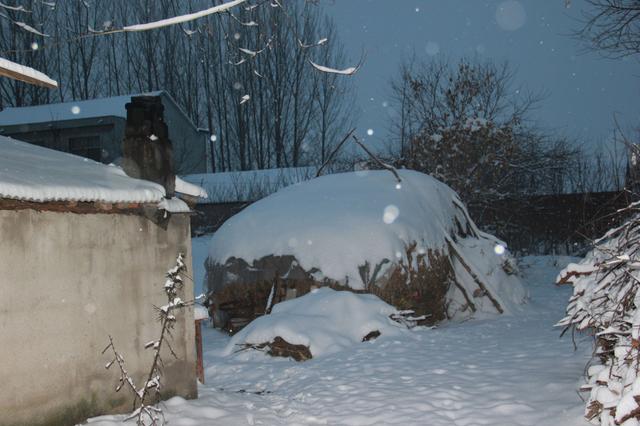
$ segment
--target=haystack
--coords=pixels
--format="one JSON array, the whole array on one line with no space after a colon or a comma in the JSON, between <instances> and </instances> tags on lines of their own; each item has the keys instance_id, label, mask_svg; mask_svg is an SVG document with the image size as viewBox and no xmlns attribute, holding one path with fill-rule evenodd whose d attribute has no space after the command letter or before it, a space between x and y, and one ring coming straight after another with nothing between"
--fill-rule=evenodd
<instances>
[{"instance_id":1,"label":"haystack","mask_svg":"<svg viewBox=\"0 0 640 426\"><path fill-rule=\"evenodd\" d=\"M336 289L375 294L400 310L413 310L417 316L426 315L425 322L431 324L446 319L460 319L490 313L511 312L527 296L517 276L515 264L501 241L480 231L472 221L456 193L446 185L422 173L404 170L399 172L400 182L388 171L360 171L326 176L285 188L255 203L226 222L212 237L207 263L207 284L218 323L234 329L267 312L274 303L302 295L317 287L327 286Z\"/></svg>"}]
</instances>

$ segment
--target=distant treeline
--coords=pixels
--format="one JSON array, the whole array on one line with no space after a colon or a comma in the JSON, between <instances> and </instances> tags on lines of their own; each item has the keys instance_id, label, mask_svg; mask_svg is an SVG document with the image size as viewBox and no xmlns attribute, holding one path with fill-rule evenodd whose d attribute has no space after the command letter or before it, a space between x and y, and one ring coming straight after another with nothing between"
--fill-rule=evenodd
<instances>
[{"instance_id":1,"label":"distant treeline","mask_svg":"<svg viewBox=\"0 0 640 426\"><path fill-rule=\"evenodd\" d=\"M351 120L350 88L348 79L314 70L308 61L340 67L344 62L343 48L338 39L333 22L316 6L308 2L285 2L286 9L267 6L234 8L231 14L215 15L184 24L138 33L97 34L128 25L153 21L211 7L212 2L203 0L95 0L47 2L37 0L5 1L9 7L1 9L6 18L0 21L0 49L3 57L41 70L59 81L59 90L48 90L0 78L0 107L35 105L45 103L88 99L166 89L196 123L211 130L212 168L216 171L278 167L294 167L324 160Z\"/></svg>"}]
</instances>

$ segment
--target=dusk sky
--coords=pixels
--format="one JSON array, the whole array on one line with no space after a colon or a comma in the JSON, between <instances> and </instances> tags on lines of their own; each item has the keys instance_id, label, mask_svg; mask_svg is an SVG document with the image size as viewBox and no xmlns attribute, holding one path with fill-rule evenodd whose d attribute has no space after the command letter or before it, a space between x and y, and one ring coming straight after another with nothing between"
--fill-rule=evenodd
<instances>
[{"instance_id":1,"label":"dusk sky","mask_svg":"<svg viewBox=\"0 0 640 426\"><path fill-rule=\"evenodd\" d=\"M361 134L372 128L378 143L383 143L388 129L388 116L394 114L388 103L390 95L390 79L397 74L399 63L414 52L419 60L442 55L453 59L463 56L475 56L500 61L507 60L516 69L515 82L535 92L542 91L548 95L532 115L542 128L594 146L606 140L612 133L614 112L628 132L640 122L638 107L640 96L640 65L637 59L606 59L601 54L585 49L586 45L569 34L580 26L579 18L587 5L583 0L573 0L570 8L566 8L564 0L335 0L326 0L323 4L327 12L335 18L340 36L346 47L351 62L356 63L365 51L366 62L355 78L357 90L357 105L360 110L358 126Z\"/></svg>"}]
</instances>

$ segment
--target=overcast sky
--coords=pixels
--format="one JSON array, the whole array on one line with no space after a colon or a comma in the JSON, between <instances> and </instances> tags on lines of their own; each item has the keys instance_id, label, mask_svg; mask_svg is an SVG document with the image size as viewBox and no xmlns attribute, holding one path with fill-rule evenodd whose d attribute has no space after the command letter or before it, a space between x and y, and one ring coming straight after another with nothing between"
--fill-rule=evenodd
<instances>
[{"instance_id":1,"label":"overcast sky","mask_svg":"<svg viewBox=\"0 0 640 426\"><path fill-rule=\"evenodd\" d=\"M515 80L533 91L544 91L548 95L534 115L539 124L545 128L588 143L593 146L607 139L613 128L613 114L617 113L626 127L640 123L640 63L638 59L616 60L606 59L594 52L585 52L584 45L567 34L578 27L581 10L586 6L584 0L573 0L570 8L566 8L562 0L324 0L323 7L334 19L352 62L358 62L362 52L366 51L366 63L354 78L358 90L357 104L360 111L359 130L363 135L369 128L375 131L373 138L382 143L386 136L391 108L388 104L390 79L397 73L399 63L414 51L421 59L443 55L454 58L466 55L474 55L499 61L508 60L517 71Z\"/></svg>"}]
</instances>

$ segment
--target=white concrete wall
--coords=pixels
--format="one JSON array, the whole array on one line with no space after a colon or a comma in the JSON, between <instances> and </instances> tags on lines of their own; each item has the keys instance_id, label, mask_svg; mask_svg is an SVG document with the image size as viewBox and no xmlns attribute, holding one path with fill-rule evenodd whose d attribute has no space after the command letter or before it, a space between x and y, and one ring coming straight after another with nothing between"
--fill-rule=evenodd
<instances>
[{"instance_id":1,"label":"white concrete wall","mask_svg":"<svg viewBox=\"0 0 640 426\"><path fill-rule=\"evenodd\" d=\"M159 328L153 306L166 303L163 288L166 270L174 266L178 251L185 252L189 276L191 272L191 253L189 216L173 215L165 229L142 216L115 214L86 214L3 210L0 216L0 425L72 425L88 417L109 412L130 412L133 398L127 390L113 392L119 377L118 369L104 370L111 354L101 354L111 336L126 361L128 370L140 384L150 365L151 351L143 349L144 343L158 338ZM179 395L189 398L196 397L194 334L193 310L189 308L179 315L172 345L178 356L178 361L165 352L166 371L164 397ZM193 284L186 279L184 299L193 298Z\"/></svg>"}]
</instances>

